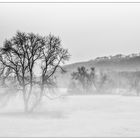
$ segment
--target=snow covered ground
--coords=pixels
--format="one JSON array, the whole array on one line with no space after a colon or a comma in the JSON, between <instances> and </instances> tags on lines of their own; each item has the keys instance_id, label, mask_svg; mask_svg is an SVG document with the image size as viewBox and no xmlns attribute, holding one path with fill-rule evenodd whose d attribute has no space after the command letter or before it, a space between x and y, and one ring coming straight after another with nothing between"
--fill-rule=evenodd
<instances>
[{"instance_id":1,"label":"snow covered ground","mask_svg":"<svg viewBox=\"0 0 140 140\"><path fill-rule=\"evenodd\" d=\"M28 115L19 111L22 111L21 106L17 103L9 103L8 107L1 109L0 116L0 137L140 137L140 97L133 96L105 95L90 95L88 96L66 96L68 97L52 100L46 99L46 102L43 103L39 110L35 113Z\"/></svg>"}]
</instances>

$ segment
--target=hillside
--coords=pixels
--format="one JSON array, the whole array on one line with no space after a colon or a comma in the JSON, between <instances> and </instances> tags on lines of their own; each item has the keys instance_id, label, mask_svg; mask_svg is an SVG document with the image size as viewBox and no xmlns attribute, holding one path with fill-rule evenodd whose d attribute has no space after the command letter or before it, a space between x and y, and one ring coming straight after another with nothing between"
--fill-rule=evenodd
<instances>
[{"instance_id":1,"label":"hillside","mask_svg":"<svg viewBox=\"0 0 140 140\"><path fill-rule=\"evenodd\" d=\"M126 55L117 54L119 55L104 57L99 57L93 60L83 62L75 63L63 66L63 67L67 72L65 74L61 74L60 72L57 73L58 81L59 81L59 85L68 85L70 80L71 76L70 76L72 72L76 71L77 68L83 66L87 67L85 68L95 67L96 70L110 72L125 72L123 73L130 72L131 73L135 72L139 72L140 70L140 54L134 54Z\"/></svg>"},{"instance_id":2,"label":"hillside","mask_svg":"<svg viewBox=\"0 0 140 140\"><path fill-rule=\"evenodd\" d=\"M113 56L105 57L107 56L103 57L99 57L93 60L83 62L75 63L69 65L65 65L64 67L68 72L77 69L77 67L84 66L88 68L91 67L93 67L105 70L122 71L139 71L140 69L140 54L133 54L125 56L120 54L118 55Z\"/></svg>"}]
</instances>

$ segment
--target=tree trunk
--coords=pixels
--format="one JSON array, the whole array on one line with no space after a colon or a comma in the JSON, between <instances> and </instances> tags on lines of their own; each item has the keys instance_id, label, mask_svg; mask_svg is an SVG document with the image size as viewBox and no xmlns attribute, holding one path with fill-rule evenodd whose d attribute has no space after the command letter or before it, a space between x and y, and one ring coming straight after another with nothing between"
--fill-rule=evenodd
<instances>
[{"instance_id":1,"label":"tree trunk","mask_svg":"<svg viewBox=\"0 0 140 140\"><path fill-rule=\"evenodd\" d=\"M28 112L33 112L34 110L39 104L41 102L44 90L44 77L42 75L42 83L40 87L40 94L34 105L29 109L28 108ZM30 83L31 87L30 85L29 97L30 99L30 97L32 90L32 83ZM29 99L28 100L29 103ZM31 75L31 77L32 77L32 76Z\"/></svg>"},{"instance_id":2,"label":"tree trunk","mask_svg":"<svg viewBox=\"0 0 140 140\"><path fill-rule=\"evenodd\" d=\"M23 87L23 95L24 107L24 112L27 113L28 111L28 102L26 98L26 94L25 87Z\"/></svg>"},{"instance_id":3,"label":"tree trunk","mask_svg":"<svg viewBox=\"0 0 140 140\"><path fill-rule=\"evenodd\" d=\"M30 87L27 98L27 105L29 103L30 97L32 93L33 85L33 80L32 71L30 71Z\"/></svg>"},{"instance_id":4,"label":"tree trunk","mask_svg":"<svg viewBox=\"0 0 140 140\"><path fill-rule=\"evenodd\" d=\"M33 112L34 110L39 104L41 102L44 89L44 86L41 86L40 96L39 97L33 106L31 107L29 112Z\"/></svg>"}]
</instances>

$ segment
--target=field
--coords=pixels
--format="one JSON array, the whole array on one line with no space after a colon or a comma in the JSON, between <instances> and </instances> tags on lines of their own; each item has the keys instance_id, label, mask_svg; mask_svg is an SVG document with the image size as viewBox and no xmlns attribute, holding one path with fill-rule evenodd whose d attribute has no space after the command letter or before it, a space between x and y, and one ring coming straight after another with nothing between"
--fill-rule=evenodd
<instances>
[{"instance_id":1,"label":"field","mask_svg":"<svg viewBox=\"0 0 140 140\"><path fill-rule=\"evenodd\" d=\"M68 96L64 98L61 98L53 100L45 99L39 109L35 113L29 114L25 114L22 112L22 106L20 101L14 102L11 100L7 107L1 108L0 117L0 137L140 137L140 97L135 96L103 95L90 95L88 96Z\"/></svg>"}]
</instances>

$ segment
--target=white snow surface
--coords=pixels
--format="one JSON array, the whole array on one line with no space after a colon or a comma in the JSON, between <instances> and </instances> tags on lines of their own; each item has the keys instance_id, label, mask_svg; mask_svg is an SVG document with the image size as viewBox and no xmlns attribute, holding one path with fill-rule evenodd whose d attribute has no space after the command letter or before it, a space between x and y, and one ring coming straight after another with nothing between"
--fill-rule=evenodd
<instances>
[{"instance_id":1,"label":"white snow surface","mask_svg":"<svg viewBox=\"0 0 140 140\"><path fill-rule=\"evenodd\" d=\"M134 96L105 95L89 95L83 96L77 95L79 96L68 96L59 98L54 100L44 99L42 104L39 109L35 112L31 114L26 114L23 112L22 104L20 100L15 101L12 99L9 104L5 107L0 109L0 137L140 137L140 97Z\"/></svg>"}]
</instances>

